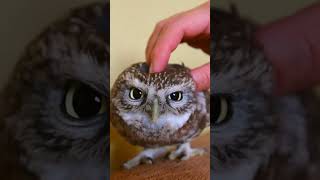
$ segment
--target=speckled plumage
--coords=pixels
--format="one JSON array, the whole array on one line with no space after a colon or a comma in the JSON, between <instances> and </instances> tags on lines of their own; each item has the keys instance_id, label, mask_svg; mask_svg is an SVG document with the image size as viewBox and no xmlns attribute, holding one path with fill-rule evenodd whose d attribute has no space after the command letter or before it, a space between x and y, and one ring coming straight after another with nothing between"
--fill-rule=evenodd
<instances>
[{"instance_id":1,"label":"speckled plumage","mask_svg":"<svg viewBox=\"0 0 320 180\"><path fill-rule=\"evenodd\" d=\"M265 57L261 48L254 41L254 33L257 26L250 21L242 18L234 11L230 12L211 7L211 15L214 31L212 39L212 64L211 107L211 116L216 116L212 113L220 113L216 106L219 99L228 99L228 114L222 123L211 122L211 142L212 178L216 180L259 180L268 179L273 180L316 179L320 177L316 172L319 168L318 161L319 147L309 144L318 143L319 136L316 130L319 126L314 122L315 113L310 106L320 105L315 99L311 100L312 93L278 97L272 94L273 77L272 68Z\"/></svg>"},{"instance_id":2,"label":"speckled plumage","mask_svg":"<svg viewBox=\"0 0 320 180\"><path fill-rule=\"evenodd\" d=\"M3 179L28 179L23 175L18 175L19 171L28 175L30 179L52 180L63 180L76 179L80 180L95 179L106 179L108 175L108 162L109 156L108 152L109 140L108 130L109 126L108 117L108 103L100 113L92 116L71 117L66 104L67 94L78 92L77 97L73 94L72 98L86 98L81 93L84 87L86 91L95 92L103 102L108 102L109 91L109 3L94 3L74 10L63 18L52 24L32 42L28 46L25 52L17 64L8 83L1 94L0 124L1 130L0 142L5 148L1 150L10 157L0 158L0 164L8 169L0 173Z\"/></svg>"},{"instance_id":3,"label":"speckled plumage","mask_svg":"<svg viewBox=\"0 0 320 180\"><path fill-rule=\"evenodd\" d=\"M116 128L130 143L148 148L158 148L170 145L177 145L189 142L200 133L203 129L209 125L209 104L205 92L196 92L194 83L190 74L190 70L182 65L169 65L163 72L157 73L148 73L149 67L144 63L137 63L128 68L121 73L112 88L111 111L111 119L112 123ZM146 94L143 100L138 104L133 104L129 98L129 91L131 87L139 88ZM159 99L159 117L155 123L151 121L151 114L152 104L155 99ZM182 102L172 102L168 100L168 95L176 91L183 91L183 97Z\"/></svg>"}]
</instances>

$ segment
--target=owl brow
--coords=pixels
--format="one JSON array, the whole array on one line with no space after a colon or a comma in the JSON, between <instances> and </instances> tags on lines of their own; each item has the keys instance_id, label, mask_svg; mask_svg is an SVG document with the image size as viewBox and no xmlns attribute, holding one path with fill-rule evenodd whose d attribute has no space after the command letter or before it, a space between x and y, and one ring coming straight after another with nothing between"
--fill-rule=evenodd
<instances>
[{"instance_id":1,"label":"owl brow","mask_svg":"<svg viewBox=\"0 0 320 180\"><path fill-rule=\"evenodd\" d=\"M146 92L147 88L148 89L147 85L140 81L141 80L135 80L137 81L133 80L124 80L126 81L122 84L124 84L126 89L128 89L134 87L139 89L145 92Z\"/></svg>"},{"instance_id":2,"label":"owl brow","mask_svg":"<svg viewBox=\"0 0 320 180\"><path fill-rule=\"evenodd\" d=\"M143 85L139 85L132 83L129 82L125 84L125 89L127 89L136 88L142 90L145 94L146 92L146 87Z\"/></svg>"},{"instance_id":3,"label":"owl brow","mask_svg":"<svg viewBox=\"0 0 320 180\"><path fill-rule=\"evenodd\" d=\"M191 86L190 88L190 83L183 83L179 84L172 84L165 88L166 90L170 89L171 91L169 92L182 91L183 91L182 88L187 89L185 88L192 90Z\"/></svg>"}]
</instances>

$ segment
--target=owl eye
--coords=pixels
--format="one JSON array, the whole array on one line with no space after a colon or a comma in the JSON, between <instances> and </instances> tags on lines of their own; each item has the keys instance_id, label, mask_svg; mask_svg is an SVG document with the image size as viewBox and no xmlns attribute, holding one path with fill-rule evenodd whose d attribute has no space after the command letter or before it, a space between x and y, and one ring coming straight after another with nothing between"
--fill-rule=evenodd
<instances>
[{"instance_id":1,"label":"owl eye","mask_svg":"<svg viewBox=\"0 0 320 180\"><path fill-rule=\"evenodd\" d=\"M215 95L211 97L211 103L213 103L212 108L213 108L213 112L211 113L213 117L213 121L214 125L220 125L228 120L230 116L231 112L230 104L229 100L231 100L227 97L225 97L221 95Z\"/></svg>"},{"instance_id":2,"label":"owl eye","mask_svg":"<svg viewBox=\"0 0 320 180\"><path fill-rule=\"evenodd\" d=\"M65 112L72 117L75 118L79 119L84 118L89 118L103 113L107 111L107 109L106 98L101 94L89 86L82 84L72 84L68 89L65 98Z\"/></svg>"},{"instance_id":3,"label":"owl eye","mask_svg":"<svg viewBox=\"0 0 320 180\"><path fill-rule=\"evenodd\" d=\"M175 92L171 93L168 97L170 100L177 101L181 101L183 97L183 93L180 91Z\"/></svg>"},{"instance_id":4,"label":"owl eye","mask_svg":"<svg viewBox=\"0 0 320 180\"><path fill-rule=\"evenodd\" d=\"M134 100L138 100L142 98L143 94L143 93L140 89L136 88L131 88L129 94L130 99Z\"/></svg>"}]
</instances>

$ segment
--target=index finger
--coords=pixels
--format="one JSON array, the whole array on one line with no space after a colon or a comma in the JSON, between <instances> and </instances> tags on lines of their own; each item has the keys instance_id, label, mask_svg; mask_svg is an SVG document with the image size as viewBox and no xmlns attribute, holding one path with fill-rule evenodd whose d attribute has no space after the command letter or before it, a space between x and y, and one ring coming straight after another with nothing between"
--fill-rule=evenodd
<instances>
[{"instance_id":1,"label":"index finger","mask_svg":"<svg viewBox=\"0 0 320 180\"><path fill-rule=\"evenodd\" d=\"M210 23L210 6L207 2L198 7L189 11L176 15L171 18L167 19L167 23L163 26L153 45L148 45L153 48L148 52L150 53L148 57L150 57L151 66L150 71L153 72L160 72L165 68L168 63L171 54L184 39L188 39L196 37L204 33L209 33ZM198 8L203 6L208 6L208 11Z\"/></svg>"}]
</instances>

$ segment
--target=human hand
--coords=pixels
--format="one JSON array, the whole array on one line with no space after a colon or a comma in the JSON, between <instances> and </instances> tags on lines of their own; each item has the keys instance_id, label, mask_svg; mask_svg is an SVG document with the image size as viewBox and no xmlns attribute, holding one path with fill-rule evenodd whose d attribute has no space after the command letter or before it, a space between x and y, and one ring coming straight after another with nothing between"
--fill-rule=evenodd
<instances>
[{"instance_id":1,"label":"human hand","mask_svg":"<svg viewBox=\"0 0 320 180\"><path fill-rule=\"evenodd\" d=\"M150 72L160 72L165 69L168 63L171 53L177 48L179 44L185 42L189 45L195 48L198 48L204 51L205 53L210 54L210 3L209 1L193 9L183 12L177 14L161 21L157 24L152 34L149 39L145 53L148 64L150 64ZM210 64L208 63L204 65L194 69L190 72L196 84L197 90L205 90L209 89L210 85Z\"/></svg>"},{"instance_id":2,"label":"human hand","mask_svg":"<svg viewBox=\"0 0 320 180\"><path fill-rule=\"evenodd\" d=\"M285 94L309 88L319 83L320 83L320 27L320 3L319 3L302 10L293 15L263 26L257 32L256 37L259 43L263 48L267 58L272 64L274 71L274 76L276 81L275 88L276 94Z\"/></svg>"}]
</instances>

